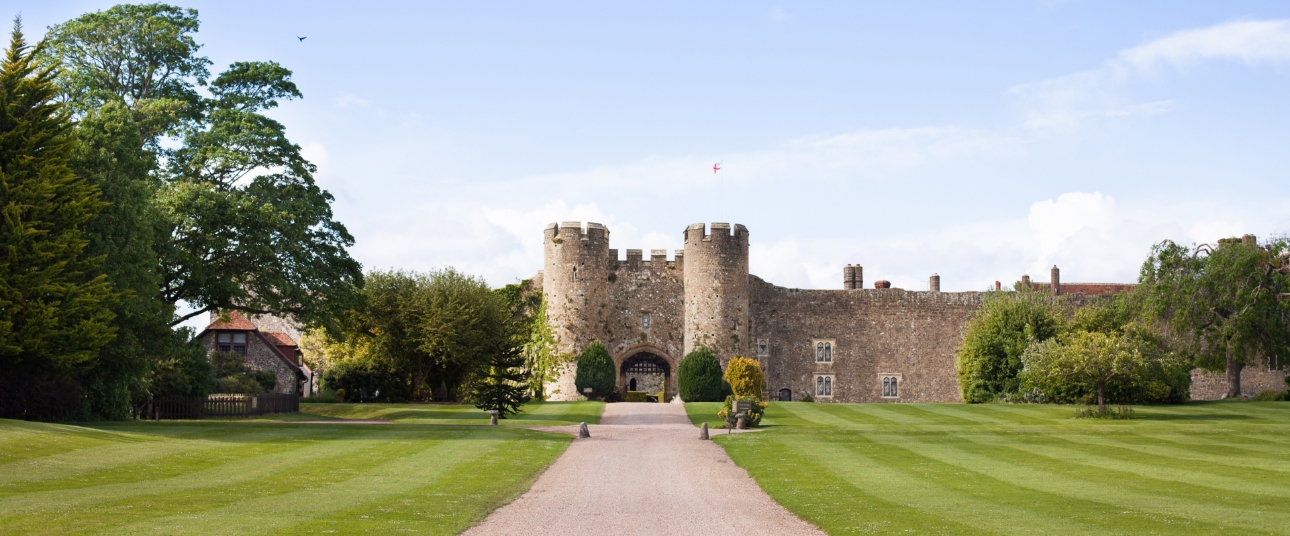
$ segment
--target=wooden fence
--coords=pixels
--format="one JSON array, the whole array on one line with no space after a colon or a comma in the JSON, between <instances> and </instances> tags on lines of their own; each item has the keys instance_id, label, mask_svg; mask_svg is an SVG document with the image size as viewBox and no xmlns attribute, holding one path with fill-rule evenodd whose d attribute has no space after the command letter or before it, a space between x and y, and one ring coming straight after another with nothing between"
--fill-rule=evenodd
<instances>
[{"instance_id":1,"label":"wooden fence","mask_svg":"<svg viewBox=\"0 0 1290 536\"><path fill-rule=\"evenodd\" d=\"M154 420L167 419L198 419L210 417L247 417L259 415L299 412L300 396L295 394L266 394L262 395L212 395L206 398L178 399L153 399L143 413L144 417L151 416Z\"/></svg>"}]
</instances>

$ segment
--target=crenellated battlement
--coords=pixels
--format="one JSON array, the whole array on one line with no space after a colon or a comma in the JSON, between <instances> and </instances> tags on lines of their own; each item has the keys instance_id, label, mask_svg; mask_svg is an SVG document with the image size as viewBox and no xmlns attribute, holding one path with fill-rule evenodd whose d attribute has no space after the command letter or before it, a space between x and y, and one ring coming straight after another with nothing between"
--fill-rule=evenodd
<instances>
[{"instance_id":1,"label":"crenellated battlement","mask_svg":"<svg viewBox=\"0 0 1290 536\"><path fill-rule=\"evenodd\" d=\"M562 240L597 241L608 241L610 231L601 223L587 222L584 227L583 222L562 222L558 224L553 222L547 225L544 231L544 238L549 239L558 238Z\"/></svg>"},{"instance_id":2,"label":"crenellated battlement","mask_svg":"<svg viewBox=\"0 0 1290 536\"><path fill-rule=\"evenodd\" d=\"M705 223L697 223L689 225L684 232L684 239L686 244L707 242L712 243L731 243L748 245L748 230L744 225L715 222L710 225L711 233L707 232L709 228Z\"/></svg>"},{"instance_id":3,"label":"crenellated battlement","mask_svg":"<svg viewBox=\"0 0 1290 536\"><path fill-rule=\"evenodd\" d=\"M667 258L667 249L650 249L650 258L645 260L642 249L626 249L626 259L619 259L618 249L609 249L609 266L611 270L621 269L626 270L655 269L681 269L683 266L684 250L674 250L674 260L670 261Z\"/></svg>"}]
</instances>

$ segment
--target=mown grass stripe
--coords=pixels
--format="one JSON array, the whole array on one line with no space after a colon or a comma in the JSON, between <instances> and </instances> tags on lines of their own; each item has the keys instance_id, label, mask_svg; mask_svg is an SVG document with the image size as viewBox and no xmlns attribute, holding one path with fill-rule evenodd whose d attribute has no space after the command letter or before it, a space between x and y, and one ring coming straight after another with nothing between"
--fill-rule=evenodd
<instances>
[{"instance_id":1,"label":"mown grass stripe","mask_svg":"<svg viewBox=\"0 0 1290 536\"><path fill-rule=\"evenodd\" d=\"M1075 499L1100 502L1112 508L1120 508L1184 519L1197 519L1228 528L1250 529L1264 531L1278 531L1290 526L1290 513L1246 508L1229 507L1171 496L1168 489L1141 493L1130 491L1131 480L1109 483L1075 478L1054 469L1061 467L1037 468L1021 463L1021 456L1010 452L1006 461L943 442L931 443L919 437L906 436L891 444L939 461L964 468L987 478L994 478L1016 486Z\"/></svg>"},{"instance_id":2,"label":"mown grass stripe","mask_svg":"<svg viewBox=\"0 0 1290 536\"><path fill-rule=\"evenodd\" d=\"M1114 472L1159 482L1156 486L1169 487L1171 482L1216 491L1226 491L1257 499L1262 496L1290 498L1290 489L1283 482L1271 483L1225 475L1214 472L1174 466L1162 457L1146 455L1135 456L1116 448L1090 449L1088 445L1078 444L1070 446L1052 444L1050 440L1031 437L1017 437L1003 438L997 435L963 434L962 438L979 444L997 448L1012 449L1047 458L1060 463ZM1066 438L1053 437L1060 441Z\"/></svg>"},{"instance_id":3,"label":"mown grass stripe","mask_svg":"<svg viewBox=\"0 0 1290 536\"><path fill-rule=\"evenodd\" d=\"M836 460L821 460L819 456L812 456L812 441L794 434L770 438L743 436L719 440L739 465L748 468L760 485L777 501L807 521L832 534L876 534L899 533L940 534L989 534L988 530L976 527L952 515L944 515L956 505L938 503L929 505L922 503L922 490L879 464L852 469L850 465L839 470L829 462L854 462L850 456ZM778 484L790 480L794 483L788 486Z\"/></svg>"},{"instance_id":4,"label":"mown grass stripe","mask_svg":"<svg viewBox=\"0 0 1290 536\"><path fill-rule=\"evenodd\" d=\"M122 482L89 487L32 492L0 499L0 523L10 524L20 517L37 518L52 511L93 513L94 510L107 509L112 506L128 508L152 502L164 502L174 497L203 496L216 496L241 486L255 488L260 482L273 483L272 478L303 470L312 464L341 459L351 459L360 463L364 458L358 455L389 439L355 437L356 429L334 431L344 439L296 444L276 444L266 451L251 449L232 449L226 458L215 460L214 464L196 463L200 469L190 471L176 467L177 474L160 479Z\"/></svg>"},{"instance_id":5,"label":"mown grass stripe","mask_svg":"<svg viewBox=\"0 0 1290 536\"><path fill-rule=\"evenodd\" d=\"M1104 437L1073 435L1068 437L1070 441L1122 448L1179 460L1254 469L1285 474L1290 473L1290 463L1283 459L1260 457L1239 457L1231 455L1231 449L1223 453L1221 445L1200 445L1177 442L1170 442L1170 446L1157 443L1145 444L1127 441L1112 442ZM1205 449L1201 447L1213 447ZM1210 453L1217 451L1222 453Z\"/></svg>"},{"instance_id":6,"label":"mown grass stripe","mask_svg":"<svg viewBox=\"0 0 1290 536\"><path fill-rule=\"evenodd\" d=\"M365 506L374 501L424 487L430 481L460 464L474 462L478 457L490 454L501 442L497 440L462 440L458 441L435 441L389 452L380 457L380 462L337 474L342 478L304 486L297 485L268 496L252 496L185 513L147 519L118 527L121 532L145 532L171 534L212 534L210 527L215 527L214 534L266 534L305 523L335 511Z\"/></svg>"}]
</instances>

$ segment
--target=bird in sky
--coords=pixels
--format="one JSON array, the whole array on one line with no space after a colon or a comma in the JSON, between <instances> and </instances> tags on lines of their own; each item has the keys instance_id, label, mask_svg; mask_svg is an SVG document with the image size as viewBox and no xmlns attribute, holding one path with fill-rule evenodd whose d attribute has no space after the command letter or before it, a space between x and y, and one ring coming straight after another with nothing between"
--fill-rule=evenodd
<instances>
[{"instance_id":1,"label":"bird in sky","mask_svg":"<svg viewBox=\"0 0 1290 536\"><path fill-rule=\"evenodd\" d=\"M307 36L303 37L299 36L296 36L299 41L302 42L307 38Z\"/></svg>"}]
</instances>

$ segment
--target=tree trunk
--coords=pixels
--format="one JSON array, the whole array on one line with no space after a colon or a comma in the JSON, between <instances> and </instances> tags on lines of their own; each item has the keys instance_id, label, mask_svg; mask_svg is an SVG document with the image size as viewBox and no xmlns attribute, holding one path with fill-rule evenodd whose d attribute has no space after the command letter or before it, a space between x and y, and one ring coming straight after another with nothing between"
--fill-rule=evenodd
<instances>
[{"instance_id":1,"label":"tree trunk","mask_svg":"<svg viewBox=\"0 0 1290 536\"><path fill-rule=\"evenodd\" d=\"M1106 411L1105 398L1104 394L1105 388L1105 383L1101 383L1097 385L1098 393L1098 409L1099 413L1105 413Z\"/></svg>"},{"instance_id":2,"label":"tree trunk","mask_svg":"<svg viewBox=\"0 0 1290 536\"><path fill-rule=\"evenodd\" d=\"M1226 375L1229 386L1226 398L1240 398L1242 395L1240 380L1241 382L1241 373L1244 367L1244 364L1236 362L1229 353L1226 360Z\"/></svg>"}]
</instances>

